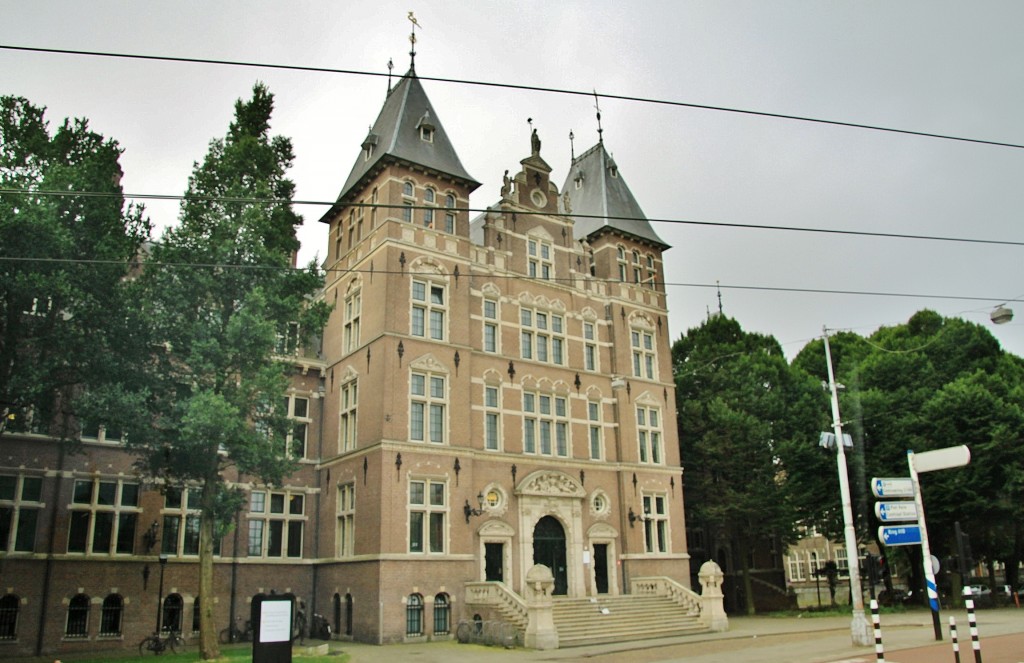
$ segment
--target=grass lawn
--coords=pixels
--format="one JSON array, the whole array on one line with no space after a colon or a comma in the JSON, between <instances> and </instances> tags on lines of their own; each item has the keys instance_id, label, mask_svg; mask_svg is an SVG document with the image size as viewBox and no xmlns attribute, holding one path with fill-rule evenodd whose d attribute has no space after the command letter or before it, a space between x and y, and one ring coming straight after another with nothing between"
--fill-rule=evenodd
<instances>
[{"instance_id":1,"label":"grass lawn","mask_svg":"<svg viewBox=\"0 0 1024 663\"><path fill-rule=\"evenodd\" d=\"M152 652L143 657L129 651L121 652L108 652L101 654L48 656L38 657L26 657L7 659L10 663L54 663L57 659L64 663L140 663L144 662L175 663L194 663L201 661L195 646L190 646L188 652L175 654L165 653L156 658ZM251 645L226 645L221 647L221 658L216 660L227 662L251 660ZM306 656L294 655L293 659L294 663L347 663L349 656L343 652L324 656Z\"/></svg>"}]
</instances>

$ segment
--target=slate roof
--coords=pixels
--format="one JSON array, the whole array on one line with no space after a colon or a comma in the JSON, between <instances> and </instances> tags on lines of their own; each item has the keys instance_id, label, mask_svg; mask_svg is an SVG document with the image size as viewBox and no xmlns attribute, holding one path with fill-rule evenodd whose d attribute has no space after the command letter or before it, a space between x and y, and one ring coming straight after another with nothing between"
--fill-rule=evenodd
<instances>
[{"instance_id":1,"label":"slate roof","mask_svg":"<svg viewBox=\"0 0 1024 663\"><path fill-rule=\"evenodd\" d=\"M471 191L480 185L464 168L414 70L410 69L390 92L377 118L362 145L364 152L367 145L373 145L372 157L365 159L361 151L337 199L337 203L348 202L352 193L361 189L365 179L373 175L387 161L405 162L448 175L469 185ZM432 142L423 141L420 136L421 125L432 126L434 134Z\"/></svg>"},{"instance_id":2,"label":"slate roof","mask_svg":"<svg viewBox=\"0 0 1024 663\"><path fill-rule=\"evenodd\" d=\"M622 176L612 158L605 149L603 141L574 159L561 191L568 192L577 238L585 238L601 231L613 230L654 244L664 250L670 247L655 232ZM576 180L582 177L579 188Z\"/></svg>"}]
</instances>

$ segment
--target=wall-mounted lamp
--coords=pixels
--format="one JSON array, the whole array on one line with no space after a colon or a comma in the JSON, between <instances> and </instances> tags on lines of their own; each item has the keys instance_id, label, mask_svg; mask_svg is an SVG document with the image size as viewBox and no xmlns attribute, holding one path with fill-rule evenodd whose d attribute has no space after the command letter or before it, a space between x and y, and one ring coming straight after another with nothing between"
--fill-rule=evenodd
<instances>
[{"instance_id":1,"label":"wall-mounted lamp","mask_svg":"<svg viewBox=\"0 0 1024 663\"><path fill-rule=\"evenodd\" d=\"M643 516L637 516L632 507L630 507L628 511L628 519L630 527L634 527L635 522L639 520L643 520Z\"/></svg>"},{"instance_id":2,"label":"wall-mounted lamp","mask_svg":"<svg viewBox=\"0 0 1024 663\"><path fill-rule=\"evenodd\" d=\"M470 521L470 516L478 516L484 513L484 509L483 508L485 500L483 493L478 493L477 500L479 508L475 508L471 507L467 499L464 506L464 512L467 525Z\"/></svg>"}]
</instances>

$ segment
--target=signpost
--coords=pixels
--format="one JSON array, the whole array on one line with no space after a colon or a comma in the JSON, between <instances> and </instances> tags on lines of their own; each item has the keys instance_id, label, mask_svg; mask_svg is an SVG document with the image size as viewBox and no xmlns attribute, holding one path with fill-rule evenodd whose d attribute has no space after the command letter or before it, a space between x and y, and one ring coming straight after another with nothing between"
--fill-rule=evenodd
<instances>
[{"instance_id":1,"label":"signpost","mask_svg":"<svg viewBox=\"0 0 1024 663\"><path fill-rule=\"evenodd\" d=\"M884 522L901 522L916 521L918 518L918 512L916 506L913 502L876 502L875 507L875 514L879 521Z\"/></svg>"},{"instance_id":2,"label":"signpost","mask_svg":"<svg viewBox=\"0 0 1024 663\"><path fill-rule=\"evenodd\" d=\"M871 490L876 498L913 498L913 501L884 501L875 503L875 513L879 521L885 523L905 523L900 525L890 526L884 525L878 528L878 539L886 546L921 545L929 604L931 609L936 640L943 640L939 616L939 604L935 577L938 567L937 560L931 554L928 541L924 510L918 475L922 473L963 466L970 462L970 450L965 444L916 454L912 451L907 452L910 478L871 478Z\"/></svg>"},{"instance_id":3,"label":"signpost","mask_svg":"<svg viewBox=\"0 0 1024 663\"><path fill-rule=\"evenodd\" d=\"M883 526L878 528L878 538L887 546L895 546L918 545L922 544L922 531L921 527L916 525L896 526Z\"/></svg>"},{"instance_id":4,"label":"signpost","mask_svg":"<svg viewBox=\"0 0 1024 663\"><path fill-rule=\"evenodd\" d=\"M883 497L888 498L893 497L897 498L914 496L914 487L910 478L872 478L871 483L872 492L874 496L879 498Z\"/></svg>"}]
</instances>

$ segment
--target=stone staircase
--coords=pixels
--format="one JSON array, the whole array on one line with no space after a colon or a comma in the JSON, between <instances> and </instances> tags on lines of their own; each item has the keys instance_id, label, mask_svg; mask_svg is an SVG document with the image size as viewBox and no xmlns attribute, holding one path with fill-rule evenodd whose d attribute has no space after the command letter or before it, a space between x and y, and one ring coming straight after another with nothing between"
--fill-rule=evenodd
<instances>
[{"instance_id":1,"label":"stone staircase","mask_svg":"<svg viewBox=\"0 0 1024 663\"><path fill-rule=\"evenodd\" d=\"M555 598L553 612L559 647L569 647L605 643L679 636L709 631L700 623L698 614L689 612L666 596L603 595L598 597L574 598Z\"/></svg>"}]
</instances>

